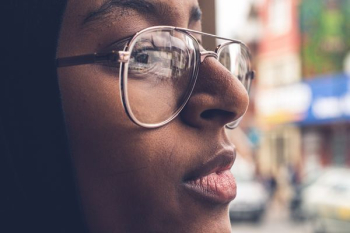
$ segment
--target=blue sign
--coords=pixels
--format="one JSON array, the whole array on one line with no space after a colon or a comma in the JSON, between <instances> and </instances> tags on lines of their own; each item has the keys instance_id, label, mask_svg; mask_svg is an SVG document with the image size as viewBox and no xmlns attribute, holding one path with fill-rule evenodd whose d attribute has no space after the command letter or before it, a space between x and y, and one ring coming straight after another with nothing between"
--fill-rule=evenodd
<instances>
[{"instance_id":1,"label":"blue sign","mask_svg":"<svg viewBox=\"0 0 350 233\"><path fill-rule=\"evenodd\" d=\"M333 75L319 77L305 82L303 83L310 88L312 95L312 99L309 107L306 113L304 118L299 122L302 124L311 124L328 123L336 121L346 121L350 120L350 76L345 74L339 74Z\"/></svg>"}]
</instances>

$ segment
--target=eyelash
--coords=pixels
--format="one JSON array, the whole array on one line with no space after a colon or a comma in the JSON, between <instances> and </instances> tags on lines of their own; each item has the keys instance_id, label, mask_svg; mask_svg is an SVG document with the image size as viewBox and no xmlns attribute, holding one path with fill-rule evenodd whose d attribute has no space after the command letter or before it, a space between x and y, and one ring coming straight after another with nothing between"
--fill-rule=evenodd
<instances>
[{"instance_id":1,"label":"eyelash","mask_svg":"<svg viewBox=\"0 0 350 233\"><path fill-rule=\"evenodd\" d=\"M119 40L116 41L112 43L104 49L102 50L105 51L110 51L114 50L116 51L120 51L124 50L124 49L126 45L132 37L126 37L126 38Z\"/></svg>"}]
</instances>

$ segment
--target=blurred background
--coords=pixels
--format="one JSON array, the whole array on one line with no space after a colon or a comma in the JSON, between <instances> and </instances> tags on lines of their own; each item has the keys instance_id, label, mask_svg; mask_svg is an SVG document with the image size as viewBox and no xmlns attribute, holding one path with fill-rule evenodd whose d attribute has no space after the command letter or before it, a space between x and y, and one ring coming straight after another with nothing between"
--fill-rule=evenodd
<instances>
[{"instance_id":1,"label":"blurred background","mask_svg":"<svg viewBox=\"0 0 350 233\"><path fill-rule=\"evenodd\" d=\"M237 198L230 204L230 214L233 232L249 233L254 232L312 233L345 232L350 233L350 42L350 0L199 0L203 13L203 31L241 40L250 46L253 56L253 65L256 75L250 94L251 101L249 109L239 129L228 132L238 151L238 157L232 170L236 177L238 185ZM205 46L214 47L217 41L203 41Z\"/></svg>"}]
</instances>

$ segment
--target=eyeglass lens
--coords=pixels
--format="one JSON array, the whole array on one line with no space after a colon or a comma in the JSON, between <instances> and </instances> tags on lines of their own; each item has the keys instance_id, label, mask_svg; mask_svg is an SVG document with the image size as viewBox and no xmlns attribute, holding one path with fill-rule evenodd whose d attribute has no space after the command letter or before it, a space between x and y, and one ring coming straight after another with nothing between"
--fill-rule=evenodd
<instances>
[{"instance_id":1,"label":"eyeglass lens","mask_svg":"<svg viewBox=\"0 0 350 233\"><path fill-rule=\"evenodd\" d=\"M129 45L131 54L129 62L126 66L127 74L126 83L126 98L128 102L129 110L140 123L147 124L157 124L167 120L176 114L183 107L192 91L196 77L197 67L200 56L198 43L188 34L182 31L167 29L159 29L152 31L144 32L138 35ZM248 51L238 43L227 43L218 50L218 59L234 76L240 80L247 90L249 90L250 81L246 74L249 70L249 58Z\"/></svg>"},{"instance_id":2,"label":"eyeglass lens","mask_svg":"<svg viewBox=\"0 0 350 233\"><path fill-rule=\"evenodd\" d=\"M248 50L238 43L227 43L219 49L218 54L218 58L219 62L225 66L232 73L234 77L239 79L247 91L249 91L250 87L251 79L249 75L249 70L250 60Z\"/></svg>"},{"instance_id":3,"label":"eyeglass lens","mask_svg":"<svg viewBox=\"0 0 350 233\"><path fill-rule=\"evenodd\" d=\"M194 77L197 49L193 40L188 34L173 30L159 30L142 33L131 45L131 57L128 65L127 92L127 97L131 111L138 121L147 124L156 124L165 121L176 113L178 109L182 106L191 92L194 81Z\"/></svg>"}]
</instances>

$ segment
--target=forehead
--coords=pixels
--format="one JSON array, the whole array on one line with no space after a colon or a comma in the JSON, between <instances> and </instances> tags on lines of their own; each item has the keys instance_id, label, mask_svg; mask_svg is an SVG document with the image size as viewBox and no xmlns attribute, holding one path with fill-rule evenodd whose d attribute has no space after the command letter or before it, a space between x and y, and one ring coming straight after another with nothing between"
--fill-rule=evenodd
<instances>
[{"instance_id":1,"label":"forehead","mask_svg":"<svg viewBox=\"0 0 350 233\"><path fill-rule=\"evenodd\" d=\"M137 15L138 17L157 25L166 25L183 24L178 26L186 27L189 25L184 25L185 22L191 23L191 21L199 21L200 19L201 13L199 9L197 0L87 0L69 0L66 15L68 17L74 17L74 22L81 24L81 26L86 28L93 27L99 24L105 25L109 22L123 19L124 23L127 18L133 18Z\"/></svg>"},{"instance_id":2,"label":"forehead","mask_svg":"<svg viewBox=\"0 0 350 233\"><path fill-rule=\"evenodd\" d=\"M189 28L200 31L201 29L200 12L197 0L68 0L67 6L64 15L61 30L59 42L58 56L62 56L75 55L99 51L105 49L110 45L123 38L128 37L145 28L158 25L165 25Z\"/></svg>"}]
</instances>

